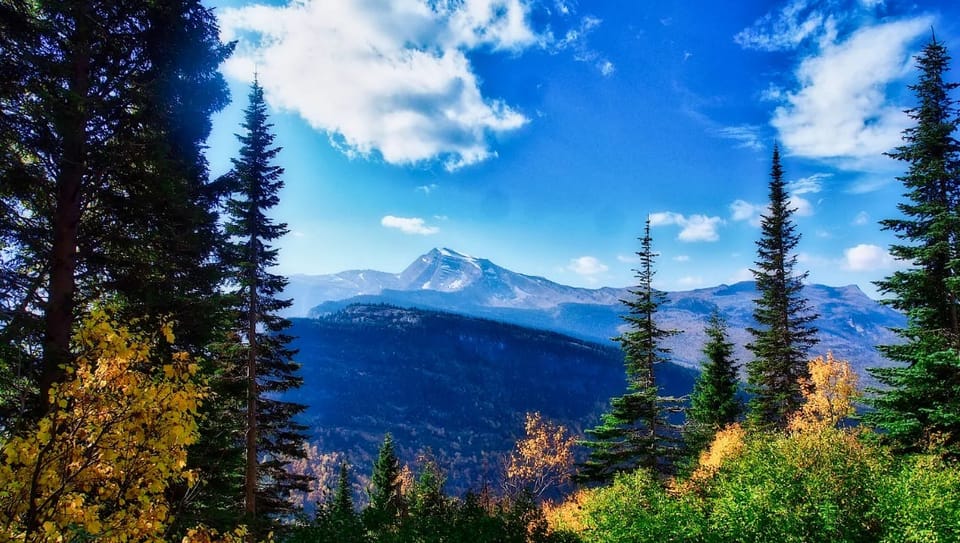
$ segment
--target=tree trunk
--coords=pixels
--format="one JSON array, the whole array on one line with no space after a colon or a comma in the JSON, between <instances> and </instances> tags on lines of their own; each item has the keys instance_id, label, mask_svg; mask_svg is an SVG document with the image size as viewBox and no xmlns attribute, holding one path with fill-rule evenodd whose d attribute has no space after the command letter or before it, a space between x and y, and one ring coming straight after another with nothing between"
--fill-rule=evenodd
<instances>
[{"instance_id":1,"label":"tree trunk","mask_svg":"<svg viewBox=\"0 0 960 543\"><path fill-rule=\"evenodd\" d=\"M45 320L43 363L39 383L40 395L39 414L48 411L50 386L64 378L64 365L70 362L70 341L74 320L74 303L77 244L82 205L81 197L86 155L88 110L88 94L90 83L90 32L87 5L79 3L74 7L73 16L76 25L69 53L71 71L67 103L63 111L62 151L56 182L56 207L53 218L53 236L51 253L48 297Z\"/></svg>"}]
</instances>

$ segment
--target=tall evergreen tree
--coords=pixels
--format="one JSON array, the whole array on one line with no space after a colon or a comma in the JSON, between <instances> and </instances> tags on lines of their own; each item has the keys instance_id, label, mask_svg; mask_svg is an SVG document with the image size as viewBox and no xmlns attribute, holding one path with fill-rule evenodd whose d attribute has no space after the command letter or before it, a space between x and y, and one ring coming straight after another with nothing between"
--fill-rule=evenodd
<instances>
[{"instance_id":1,"label":"tall evergreen tree","mask_svg":"<svg viewBox=\"0 0 960 543\"><path fill-rule=\"evenodd\" d=\"M880 221L884 229L894 232L901 242L891 245L890 254L911 266L876 283L881 293L891 296L883 302L908 315L907 327L896 331L904 342L879 347L887 357L904 365L891 368L877 368L869 370L886 387L876 395L869 420L886 430L886 435L907 450L927 447L932 436L946 441L943 445L954 454L960 454L960 399L956 392L960 387L960 243L960 145L955 136L959 124L957 101L950 96L960 84L944 80L950 60L945 46L933 36L916 59L920 74L917 84L910 87L916 94L918 105L907 112L916 124L903 132L903 144L888 155L908 164L906 173L898 178L905 186L904 201L897 205L902 217Z\"/></svg>"},{"instance_id":2,"label":"tall evergreen tree","mask_svg":"<svg viewBox=\"0 0 960 543\"><path fill-rule=\"evenodd\" d=\"M228 92L218 68L231 49L220 44L214 16L197 1L149 2L110 2L92 0L75 2L4 2L3 19L16 26L0 38L0 74L18 74L19 92L10 92L10 85L0 85L3 115L0 131L4 151L0 160L1 237L5 243L0 270L4 299L0 335L7 364L15 360L17 373L32 380L35 414L46 409L45 394L71 361L70 341L77 315L93 298L114 297L128 306L128 316L169 316L178 322L178 346L197 353L212 335L209 325L218 279L215 252L217 245L216 191L208 184L202 145L210 129L210 116L226 104Z\"/></svg>"},{"instance_id":3,"label":"tall evergreen tree","mask_svg":"<svg viewBox=\"0 0 960 543\"><path fill-rule=\"evenodd\" d=\"M754 340L746 346L756 357L747 364L749 390L752 394L748 419L760 427L785 428L788 416L801 405L800 379L807 376L808 350L817 343L816 329L811 323L818 317L802 294L803 282L808 273L794 274L797 257L794 251L801 237L791 219L795 209L791 208L785 185L778 146L774 146L769 186L769 206L761 221L761 239L757 241L758 258L752 271L759 296L755 301L754 318L758 326L747 328Z\"/></svg>"},{"instance_id":4,"label":"tall evergreen tree","mask_svg":"<svg viewBox=\"0 0 960 543\"><path fill-rule=\"evenodd\" d=\"M733 357L734 345L728 340L726 322L718 312L714 311L705 330L708 340L703 349L706 360L701 367L701 373L696 382L690 400L685 429L685 446L691 454L697 454L710 442L717 431L739 419L742 411L742 406L737 396L739 380L737 374L738 365Z\"/></svg>"},{"instance_id":5,"label":"tall evergreen tree","mask_svg":"<svg viewBox=\"0 0 960 543\"><path fill-rule=\"evenodd\" d=\"M629 312L622 318L630 328L616 338L624 352L627 378L627 393L611 400L611 409L603 415L599 425L586 431L590 439L583 444L590 449L589 458L581 465L577 478L582 481L603 482L611 480L617 473L643 467L663 472L671 468L670 461L677 451L677 428L668 422L666 414L680 410L678 398L660 397L654 371L655 365L668 361L669 351L663 344L663 340L679 332L661 328L656 324L655 314L666 299L665 293L652 289L655 255L653 251L649 217L641 241L640 266L636 271L637 286L628 291L636 298L622 301Z\"/></svg>"},{"instance_id":6,"label":"tall evergreen tree","mask_svg":"<svg viewBox=\"0 0 960 543\"><path fill-rule=\"evenodd\" d=\"M239 158L233 159L233 169L227 176L234 193L228 201L226 232L231 238L226 255L238 305L236 313L235 336L240 342L238 349L245 361L246 403L246 457L244 509L247 516L253 522L292 512L288 491L295 489L306 490L305 478L288 473L284 468L291 458L301 457L305 427L293 420L306 406L280 400L276 394L301 386L302 379L297 376L298 364L291 359L297 352L287 347L292 337L284 333L291 323L276 313L291 305L292 301L275 298L287 284L286 278L268 272L276 263L278 251L269 244L288 232L286 224L274 222L267 214L279 201L283 169L272 163L281 149L274 147L262 86L256 81L252 84L243 124L243 133L237 136L241 144Z\"/></svg>"}]
</instances>

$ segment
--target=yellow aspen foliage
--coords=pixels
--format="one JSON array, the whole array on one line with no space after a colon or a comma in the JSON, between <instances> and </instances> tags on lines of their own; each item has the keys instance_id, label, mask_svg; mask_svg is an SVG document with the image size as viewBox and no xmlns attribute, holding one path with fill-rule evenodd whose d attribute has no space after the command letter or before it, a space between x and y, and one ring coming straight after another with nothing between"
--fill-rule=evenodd
<instances>
[{"instance_id":1,"label":"yellow aspen foliage","mask_svg":"<svg viewBox=\"0 0 960 543\"><path fill-rule=\"evenodd\" d=\"M829 351L826 357L820 357L810 360L808 367L810 378L800 381L804 402L800 409L792 415L788 424L788 429L795 432L816 431L836 427L841 420L854 414L856 401L860 396L857 376L848 361L835 359Z\"/></svg>"},{"instance_id":2,"label":"yellow aspen foliage","mask_svg":"<svg viewBox=\"0 0 960 543\"><path fill-rule=\"evenodd\" d=\"M574 460L572 450L577 441L563 425L558 425L545 420L539 412L526 413L525 428L525 436L518 441L507 462L504 486L508 491L518 491L527 487L535 496L540 496L550 488L565 484L573 474Z\"/></svg>"},{"instance_id":3,"label":"yellow aspen foliage","mask_svg":"<svg viewBox=\"0 0 960 543\"><path fill-rule=\"evenodd\" d=\"M595 490L589 489L579 489L560 503L544 502L542 509L550 532L570 532L579 534L584 532L587 527L584 511L584 505L594 498Z\"/></svg>"},{"instance_id":4,"label":"yellow aspen foliage","mask_svg":"<svg viewBox=\"0 0 960 543\"><path fill-rule=\"evenodd\" d=\"M139 334L115 322L106 309L93 309L73 339L78 356L68 371L69 379L51 388L49 413L39 421L35 432L7 440L0 450L0 540L39 542L94 540L103 542L160 541L169 522L170 508L164 493L171 481L185 481L192 485L196 475L186 469L187 446L197 441L197 411L205 390L195 380L196 366L185 353L176 353L159 368L150 358L153 345L174 340L171 324L164 324L158 334Z\"/></svg>"},{"instance_id":5,"label":"yellow aspen foliage","mask_svg":"<svg viewBox=\"0 0 960 543\"><path fill-rule=\"evenodd\" d=\"M672 493L679 494L700 486L713 478L726 461L739 457L744 453L746 446L746 432L737 422L724 428L716 433L712 442L700 455L696 467L687 480L681 482L673 481L670 489Z\"/></svg>"}]
</instances>

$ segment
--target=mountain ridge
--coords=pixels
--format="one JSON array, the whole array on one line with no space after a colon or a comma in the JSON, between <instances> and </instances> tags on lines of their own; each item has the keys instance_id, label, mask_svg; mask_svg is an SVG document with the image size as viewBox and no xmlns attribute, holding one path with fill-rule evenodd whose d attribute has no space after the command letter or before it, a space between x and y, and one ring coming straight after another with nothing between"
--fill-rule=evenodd
<instances>
[{"instance_id":1,"label":"mountain ridge","mask_svg":"<svg viewBox=\"0 0 960 543\"><path fill-rule=\"evenodd\" d=\"M544 278L517 273L499 266L488 260L459 253L451 249L436 248L414 260L403 272L393 274L369 270L344 272L325 276L292 276L286 296L295 298L296 316L322 317L356 303L375 304L379 303L449 312L557 332L581 339L609 344L622 330L623 300L631 296L628 288L605 287L588 289L563 285ZM869 298L855 285L836 287L808 283L803 292L820 316L814 324L819 330L820 344L811 352L813 356L831 351L836 356L849 360L867 385L875 384L865 368L890 365L876 349L876 345L896 343L900 339L889 329L905 326L904 316ZM744 347L752 338L745 329L755 325L753 318L755 283L748 281L684 291L666 292L667 300L658 313L662 327L686 332L666 342L678 364L698 368L702 357L700 350L706 339L704 329L710 313L718 310L728 321L730 336L741 364L752 356Z\"/></svg>"}]
</instances>

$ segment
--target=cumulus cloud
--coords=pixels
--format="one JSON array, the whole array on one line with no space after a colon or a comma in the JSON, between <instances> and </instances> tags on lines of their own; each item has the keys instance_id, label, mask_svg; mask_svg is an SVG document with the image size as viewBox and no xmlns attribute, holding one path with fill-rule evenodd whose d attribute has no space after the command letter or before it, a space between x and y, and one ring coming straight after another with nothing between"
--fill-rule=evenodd
<instances>
[{"instance_id":1,"label":"cumulus cloud","mask_svg":"<svg viewBox=\"0 0 960 543\"><path fill-rule=\"evenodd\" d=\"M407 218L388 215L381 218L381 225L388 228L397 229L406 234L417 235L431 235L439 232L439 228L432 226L428 226L422 218L415 217Z\"/></svg>"},{"instance_id":2,"label":"cumulus cloud","mask_svg":"<svg viewBox=\"0 0 960 543\"><path fill-rule=\"evenodd\" d=\"M865 225L869 223L870 218L869 214L865 211L860 211L855 217L852 224L859 226Z\"/></svg>"},{"instance_id":3,"label":"cumulus cloud","mask_svg":"<svg viewBox=\"0 0 960 543\"><path fill-rule=\"evenodd\" d=\"M789 196L788 203L789 207L794 210L794 215L800 217L812 216L814 213L814 206L809 200L799 196Z\"/></svg>"},{"instance_id":4,"label":"cumulus cloud","mask_svg":"<svg viewBox=\"0 0 960 543\"><path fill-rule=\"evenodd\" d=\"M634 254L635 255L617 255L616 259L620 262L633 264L634 263L640 263L641 259L638 255Z\"/></svg>"},{"instance_id":5,"label":"cumulus cloud","mask_svg":"<svg viewBox=\"0 0 960 543\"><path fill-rule=\"evenodd\" d=\"M885 249L876 245L870 244L860 244L844 250L844 254L843 269L850 271L871 271L881 269L888 269L896 267L897 262L889 252Z\"/></svg>"},{"instance_id":6,"label":"cumulus cloud","mask_svg":"<svg viewBox=\"0 0 960 543\"><path fill-rule=\"evenodd\" d=\"M687 217L682 214L667 211L650 214L650 221L651 227L670 225L680 226L681 230L677 237L678 240L686 242L708 242L717 241L719 237L717 230L719 226L723 224L723 220L719 217L709 217L705 215L695 214Z\"/></svg>"},{"instance_id":7,"label":"cumulus cloud","mask_svg":"<svg viewBox=\"0 0 960 543\"><path fill-rule=\"evenodd\" d=\"M746 221L753 226L760 226L761 222L761 216L767 206L760 204L754 204L741 199L738 199L730 204L731 219L736 222Z\"/></svg>"},{"instance_id":8,"label":"cumulus cloud","mask_svg":"<svg viewBox=\"0 0 960 543\"><path fill-rule=\"evenodd\" d=\"M929 29L933 20L927 16L864 26L842 41L835 40L835 34L824 33L818 51L802 60L794 73L800 88L781 93L779 106L775 109L771 123L778 131L784 146L791 154L811 158L836 160L841 168L845 163L859 164L864 160L879 156L899 144L901 131L911 124L900 104L893 103L887 96L886 87L909 74L911 46L915 40Z\"/></svg>"},{"instance_id":9,"label":"cumulus cloud","mask_svg":"<svg viewBox=\"0 0 960 543\"><path fill-rule=\"evenodd\" d=\"M541 43L529 23L529 5L523 0L466 0L456 3L417 1L381 2L301 0L282 6L255 5L218 10L223 41L238 40L237 50L223 67L227 74L236 79L250 81L256 69L271 106L297 113L316 129L328 133L335 144L350 155L367 157L376 153L390 164L408 164L440 158L450 170L485 160L495 154L489 144L490 136L518 129L528 122L527 116L500 100L484 96L466 53L479 47L495 51L518 51Z\"/></svg>"},{"instance_id":10,"label":"cumulus cloud","mask_svg":"<svg viewBox=\"0 0 960 543\"><path fill-rule=\"evenodd\" d=\"M734 283L746 281L753 281L755 278L752 272L749 268L740 268L730 276L727 281L729 283Z\"/></svg>"},{"instance_id":11,"label":"cumulus cloud","mask_svg":"<svg viewBox=\"0 0 960 543\"><path fill-rule=\"evenodd\" d=\"M567 267L567 269L579 275L590 276L602 273L608 271L609 268L599 260L592 256L583 256L578 258L572 259Z\"/></svg>"}]
</instances>

